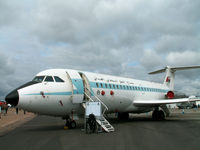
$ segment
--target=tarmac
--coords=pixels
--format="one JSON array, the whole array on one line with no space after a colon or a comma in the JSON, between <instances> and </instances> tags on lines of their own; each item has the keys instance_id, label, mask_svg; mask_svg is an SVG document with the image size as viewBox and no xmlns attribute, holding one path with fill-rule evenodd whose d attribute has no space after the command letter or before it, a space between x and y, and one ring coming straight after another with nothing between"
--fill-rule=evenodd
<instances>
[{"instance_id":1,"label":"tarmac","mask_svg":"<svg viewBox=\"0 0 200 150\"><path fill-rule=\"evenodd\" d=\"M86 134L83 130L83 120L77 121L78 125L76 129L72 129L64 130L64 125L65 121L60 118L41 116L34 117L34 118L10 131L4 132L4 134L0 135L0 145L1 149L11 150L15 149L20 150L26 149L33 150L47 149L49 150L53 149L62 150L112 150L153 150L157 149L162 150L200 150L200 110L193 109L195 110L185 110L183 115L182 110L172 110L172 114L164 121L152 121L151 117L151 113L139 114L138 116L137 114L131 115L130 119L126 121L120 121L115 118L115 116L109 116L109 121L115 127L115 132L110 133Z\"/></svg>"},{"instance_id":2,"label":"tarmac","mask_svg":"<svg viewBox=\"0 0 200 150\"><path fill-rule=\"evenodd\" d=\"M6 115L5 111L3 111L0 115L0 136L6 132L10 131L10 130L14 129L24 123L34 118L35 116L34 114L29 112L25 112L22 110L18 110L18 113L16 113L16 109L14 108L9 108Z\"/></svg>"}]
</instances>

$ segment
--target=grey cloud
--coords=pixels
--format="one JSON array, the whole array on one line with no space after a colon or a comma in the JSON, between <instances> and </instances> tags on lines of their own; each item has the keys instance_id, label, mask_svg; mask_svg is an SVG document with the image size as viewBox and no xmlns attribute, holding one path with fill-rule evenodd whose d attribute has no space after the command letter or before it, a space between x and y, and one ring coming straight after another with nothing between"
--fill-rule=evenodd
<instances>
[{"instance_id":1,"label":"grey cloud","mask_svg":"<svg viewBox=\"0 0 200 150\"><path fill-rule=\"evenodd\" d=\"M11 12L12 8L9 3L8 1L0 0L0 25L4 25L9 23L12 22L12 18L14 18L14 14Z\"/></svg>"},{"instance_id":2,"label":"grey cloud","mask_svg":"<svg viewBox=\"0 0 200 150\"><path fill-rule=\"evenodd\" d=\"M155 69L155 67L159 66L163 66L162 59L162 57L155 52L156 51L150 49L146 49L145 51L144 49L143 55L140 59L141 64L146 68L149 69Z\"/></svg>"},{"instance_id":3,"label":"grey cloud","mask_svg":"<svg viewBox=\"0 0 200 150\"><path fill-rule=\"evenodd\" d=\"M80 1L79 0L71 2L69 1L60 0L57 2L42 1L38 9L33 12L37 14L34 18L35 25L33 30L42 42L64 42L72 44L77 44L95 40L101 42L102 45L109 48L118 47L132 47L150 42L154 42L154 48L159 51L187 50L189 48L193 50L199 47L199 33L198 31L199 17L198 0L191 4L189 1L169 1L167 2L154 0L153 2L139 1L129 1L125 3L122 1ZM87 6L83 4L87 2Z\"/></svg>"},{"instance_id":4,"label":"grey cloud","mask_svg":"<svg viewBox=\"0 0 200 150\"><path fill-rule=\"evenodd\" d=\"M189 51L177 52L171 52L167 55L166 59L169 65L179 65L177 66L184 65L186 66L191 65L200 65L199 59L200 57L200 51L191 51L187 50Z\"/></svg>"},{"instance_id":5,"label":"grey cloud","mask_svg":"<svg viewBox=\"0 0 200 150\"><path fill-rule=\"evenodd\" d=\"M5 95L5 91L6 93L9 88L10 80L8 79L13 78L9 75L13 74L14 70L10 63L10 61L8 57L0 52L0 77L1 77L0 84L1 85L0 88L0 99L3 99Z\"/></svg>"},{"instance_id":6,"label":"grey cloud","mask_svg":"<svg viewBox=\"0 0 200 150\"><path fill-rule=\"evenodd\" d=\"M174 66L195 65L199 65L199 39L200 41L199 28L200 24L199 20L200 16L199 9L200 2L196 0L192 2L185 0L170 1L158 0L147 1L145 0L128 0L125 2L122 0L99 0L76 0L72 1L60 0L55 1L43 0L28 1L24 0L19 2L10 0L4 2L0 0L0 25L4 19L8 20L4 22L10 27L9 31L5 31L1 27L0 32L8 36L6 40L3 53L12 58L10 63L8 57L1 61L8 64L0 75L2 78L3 74L13 75L12 83L8 83L8 78L4 77L6 87L4 93L13 87L25 82L33 77L39 71L50 68L69 68L118 75L159 82L163 82L164 75L147 76L147 72L162 68L168 65ZM186 86L186 82L180 82L187 80L188 87L195 85L196 89L200 89L199 83L198 71L177 72L177 88L182 90L189 91ZM14 73L8 72L11 67L17 68ZM136 63L133 65L128 65L132 62ZM193 80L196 83L188 82Z\"/></svg>"},{"instance_id":7,"label":"grey cloud","mask_svg":"<svg viewBox=\"0 0 200 150\"><path fill-rule=\"evenodd\" d=\"M157 52L167 53L177 51L175 52L180 52L188 50L197 51L199 51L200 43L199 44L200 36L187 36L171 35L164 35L166 36L162 36L158 41L155 47L155 50L159 51Z\"/></svg>"},{"instance_id":8,"label":"grey cloud","mask_svg":"<svg viewBox=\"0 0 200 150\"><path fill-rule=\"evenodd\" d=\"M6 76L13 73L13 67L11 65L9 58L0 52L0 59L1 57L0 62L0 67L1 65L0 70L0 76Z\"/></svg>"},{"instance_id":9,"label":"grey cloud","mask_svg":"<svg viewBox=\"0 0 200 150\"><path fill-rule=\"evenodd\" d=\"M25 4L26 0L17 1L13 0L0 0L0 26L5 26L3 27L12 26L14 23L15 27L17 23L21 21L23 20L21 20L26 13L28 13L28 9L24 7L29 5L26 2Z\"/></svg>"}]
</instances>

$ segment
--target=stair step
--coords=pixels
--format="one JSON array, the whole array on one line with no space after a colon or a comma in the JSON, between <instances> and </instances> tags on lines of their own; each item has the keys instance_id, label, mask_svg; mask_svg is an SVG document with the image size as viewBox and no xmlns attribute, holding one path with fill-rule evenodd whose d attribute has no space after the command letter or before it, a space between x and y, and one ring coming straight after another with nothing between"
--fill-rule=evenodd
<instances>
[{"instance_id":1,"label":"stair step","mask_svg":"<svg viewBox=\"0 0 200 150\"><path fill-rule=\"evenodd\" d=\"M101 121L103 123L108 121Z\"/></svg>"},{"instance_id":2,"label":"stair step","mask_svg":"<svg viewBox=\"0 0 200 150\"><path fill-rule=\"evenodd\" d=\"M110 128L112 126L110 125L105 125L106 128Z\"/></svg>"},{"instance_id":3,"label":"stair step","mask_svg":"<svg viewBox=\"0 0 200 150\"><path fill-rule=\"evenodd\" d=\"M114 128L108 128L108 130L114 130Z\"/></svg>"},{"instance_id":4,"label":"stair step","mask_svg":"<svg viewBox=\"0 0 200 150\"><path fill-rule=\"evenodd\" d=\"M106 120L104 119L98 119L102 122Z\"/></svg>"},{"instance_id":5,"label":"stair step","mask_svg":"<svg viewBox=\"0 0 200 150\"><path fill-rule=\"evenodd\" d=\"M106 122L101 124L106 125L109 123Z\"/></svg>"}]
</instances>

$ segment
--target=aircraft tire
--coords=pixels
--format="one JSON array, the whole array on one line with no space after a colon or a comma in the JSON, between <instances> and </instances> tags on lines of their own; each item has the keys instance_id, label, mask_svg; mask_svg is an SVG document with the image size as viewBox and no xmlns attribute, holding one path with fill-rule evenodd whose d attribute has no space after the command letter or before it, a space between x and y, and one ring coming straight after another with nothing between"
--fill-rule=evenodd
<instances>
[{"instance_id":1,"label":"aircraft tire","mask_svg":"<svg viewBox=\"0 0 200 150\"><path fill-rule=\"evenodd\" d=\"M158 120L158 116L159 112L158 110L154 110L152 114L152 118L155 122L156 121Z\"/></svg>"},{"instance_id":2,"label":"aircraft tire","mask_svg":"<svg viewBox=\"0 0 200 150\"><path fill-rule=\"evenodd\" d=\"M165 120L165 115L163 111L161 110L158 111L158 116L159 120Z\"/></svg>"},{"instance_id":3,"label":"aircraft tire","mask_svg":"<svg viewBox=\"0 0 200 150\"><path fill-rule=\"evenodd\" d=\"M118 119L121 120L128 120L129 118L129 113L123 112L122 113L118 113Z\"/></svg>"},{"instance_id":4,"label":"aircraft tire","mask_svg":"<svg viewBox=\"0 0 200 150\"><path fill-rule=\"evenodd\" d=\"M70 121L69 126L71 129L75 129L76 127L76 123L73 119L73 121Z\"/></svg>"},{"instance_id":5,"label":"aircraft tire","mask_svg":"<svg viewBox=\"0 0 200 150\"><path fill-rule=\"evenodd\" d=\"M160 121L165 119L165 115L163 111L161 110L154 110L152 114L152 119L155 121Z\"/></svg>"}]
</instances>

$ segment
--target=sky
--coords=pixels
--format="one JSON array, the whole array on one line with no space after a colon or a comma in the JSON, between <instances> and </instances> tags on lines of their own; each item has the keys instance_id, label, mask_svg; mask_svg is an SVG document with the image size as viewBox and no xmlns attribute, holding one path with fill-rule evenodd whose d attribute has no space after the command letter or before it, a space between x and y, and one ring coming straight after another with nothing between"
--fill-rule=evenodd
<instances>
[{"instance_id":1,"label":"sky","mask_svg":"<svg viewBox=\"0 0 200 150\"><path fill-rule=\"evenodd\" d=\"M187 0L153 0L149 1L145 0L69 0L6 0L0 0L0 93L0 99L3 99L10 91L31 80L40 71L53 68L76 69L94 72L114 75L158 82L163 82L165 74L153 75L147 73L162 68L168 65L174 67L183 66L200 65L200 0L195 0L191 1ZM176 72L175 89L189 95L200 95L200 69L198 70L193 70Z\"/></svg>"}]
</instances>

